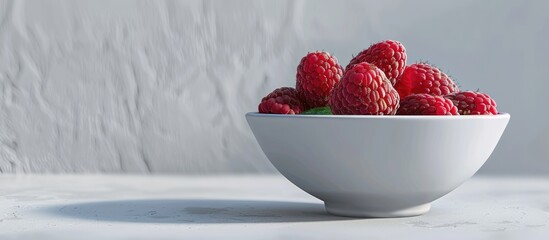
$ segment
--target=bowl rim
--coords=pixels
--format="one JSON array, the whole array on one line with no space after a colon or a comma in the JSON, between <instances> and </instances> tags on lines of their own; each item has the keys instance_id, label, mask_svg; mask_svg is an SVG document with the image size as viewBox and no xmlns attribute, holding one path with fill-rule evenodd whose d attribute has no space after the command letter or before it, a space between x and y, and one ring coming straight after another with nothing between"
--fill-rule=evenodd
<instances>
[{"instance_id":1,"label":"bowl rim","mask_svg":"<svg viewBox=\"0 0 549 240\"><path fill-rule=\"evenodd\" d=\"M268 114L256 112L247 112L246 117L276 118L309 118L332 119L433 119L442 119L447 120L454 119L452 120L463 119L510 119L510 113L501 112L496 115L461 115L457 116L453 115L442 115L444 116L436 115L307 115L275 114Z\"/></svg>"}]
</instances>

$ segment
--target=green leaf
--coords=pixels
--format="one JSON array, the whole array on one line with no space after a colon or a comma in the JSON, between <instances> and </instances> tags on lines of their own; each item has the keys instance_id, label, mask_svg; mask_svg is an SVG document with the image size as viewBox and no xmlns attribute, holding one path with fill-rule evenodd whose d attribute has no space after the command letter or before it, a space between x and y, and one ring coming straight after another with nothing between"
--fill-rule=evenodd
<instances>
[{"instance_id":1,"label":"green leaf","mask_svg":"<svg viewBox=\"0 0 549 240\"><path fill-rule=\"evenodd\" d=\"M325 107L323 107L313 108L301 113L303 115L332 115L331 109L327 106Z\"/></svg>"}]
</instances>

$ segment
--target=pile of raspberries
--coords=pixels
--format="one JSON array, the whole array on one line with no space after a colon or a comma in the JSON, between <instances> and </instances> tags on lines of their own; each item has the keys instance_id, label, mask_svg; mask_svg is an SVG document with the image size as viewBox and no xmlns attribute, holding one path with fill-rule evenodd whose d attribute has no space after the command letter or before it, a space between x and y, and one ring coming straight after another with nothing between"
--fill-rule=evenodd
<instances>
[{"instance_id":1,"label":"pile of raspberries","mask_svg":"<svg viewBox=\"0 0 549 240\"><path fill-rule=\"evenodd\" d=\"M339 64L336 58L327 52L321 51L309 53L303 57L297 67L296 82L296 88L286 87L278 88L264 97L258 107L259 113L282 114L324 114L347 115L492 115L498 114L495 101L486 94L473 91L461 91L451 78L446 74L432 65L423 62L406 65L406 50L400 42L392 40L387 40L372 45L355 56L344 69Z\"/></svg>"}]
</instances>

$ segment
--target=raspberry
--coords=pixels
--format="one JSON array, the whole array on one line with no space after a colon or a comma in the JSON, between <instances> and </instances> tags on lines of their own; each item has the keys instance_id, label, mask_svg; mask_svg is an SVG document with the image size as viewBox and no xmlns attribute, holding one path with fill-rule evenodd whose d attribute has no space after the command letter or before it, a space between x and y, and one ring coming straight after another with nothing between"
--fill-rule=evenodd
<instances>
[{"instance_id":1,"label":"raspberry","mask_svg":"<svg viewBox=\"0 0 549 240\"><path fill-rule=\"evenodd\" d=\"M326 106L329 98L330 93L334 86L340 79L343 74L342 68L338 63L337 59L326 52L312 52L314 53L309 53L301 59L300 63L297 68L296 81L296 88L302 99L304 100L305 104L312 108Z\"/></svg>"},{"instance_id":2,"label":"raspberry","mask_svg":"<svg viewBox=\"0 0 549 240\"><path fill-rule=\"evenodd\" d=\"M258 111L261 113L284 114L298 114L305 110L296 90L296 89L288 87L282 87L275 90L263 98L258 106Z\"/></svg>"},{"instance_id":3,"label":"raspberry","mask_svg":"<svg viewBox=\"0 0 549 240\"><path fill-rule=\"evenodd\" d=\"M427 94L412 94L402 99L400 103L400 107L397 112L397 115L459 115L457 107L452 103L452 101L441 96L435 96Z\"/></svg>"},{"instance_id":4,"label":"raspberry","mask_svg":"<svg viewBox=\"0 0 549 240\"><path fill-rule=\"evenodd\" d=\"M408 66L405 68L403 73L397 81L395 85L395 88L398 92L401 98L403 98L411 94L424 93L439 96L441 96L460 91L455 83L444 73L438 69L425 63L417 63Z\"/></svg>"},{"instance_id":5,"label":"raspberry","mask_svg":"<svg viewBox=\"0 0 549 240\"><path fill-rule=\"evenodd\" d=\"M394 115L399 104L399 98L398 94L382 71L371 63L363 62L355 65L349 70L345 72L340 82L334 88L329 100L329 104L333 114L340 115L350 114L351 115Z\"/></svg>"},{"instance_id":6,"label":"raspberry","mask_svg":"<svg viewBox=\"0 0 549 240\"><path fill-rule=\"evenodd\" d=\"M404 47L400 42L392 40L387 40L372 45L367 49L364 50L354 57L346 67L346 71L352 68L352 66L358 63L363 62L367 62L373 64L382 70L390 81L393 86L397 79L403 72L406 65L406 57L407 59L406 51Z\"/></svg>"},{"instance_id":7,"label":"raspberry","mask_svg":"<svg viewBox=\"0 0 549 240\"><path fill-rule=\"evenodd\" d=\"M451 94L444 96L447 99L451 100L457 107L460 115L494 115L498 114L496 102L492 98L486 94L478 92L469 91L460 92Z\"/></svg>"}]
</instances>

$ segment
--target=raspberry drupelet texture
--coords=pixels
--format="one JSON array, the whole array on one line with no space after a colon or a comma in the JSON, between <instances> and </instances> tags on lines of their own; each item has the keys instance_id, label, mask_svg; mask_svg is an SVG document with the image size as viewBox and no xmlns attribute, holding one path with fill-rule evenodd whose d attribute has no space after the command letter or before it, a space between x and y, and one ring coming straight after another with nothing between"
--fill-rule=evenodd
<instances>
[{"instance_id":1,"label":"raspberry drupelet texture","mask_svg":"<svg viewBox=\"0 0 549 240\"><path fill-rule=\"evenodd\" d=\"M435 96L428 94L413 94L403 98L400 102L400 106L397 112L397 115L459 115L457 107L453 103L452 101L441 96Z\"/></svg>"},{"instance_id":2,"label":"raspberry drupelet texture","mask_svg":"<svg viewBox=\"0 0 549 240\"><path fill-rule=\"evenodd\" d=\"M382 71L371 63L363 62L355 65L350 69L345 72L341 80L334 88L329 100L329 105L333 114L340 115L394 115L399 105L399 98L398 94Z\"/></svg>"},{"instance_id":3,"label":"raspberry drupelet texture","mask_svg":"<svg viewBox=\"0 0 549 240\"><path fill-rule=\"evenodd\" d=\"M498 113L497 108L496 110L497 105L495 101L491 97L486 94L478 92L469 91L460 92L451 94L444 96L446 98L452 101L457 108L460 115L497 115Z\"/></svg>"},{"instance_id":4,"label":"raspberry drupelet texture","mask_svg":"<svg viewBox=\"0 0 549 240\"><path fill-rule=\"evenodd\" d=\"M438 69L426 63L417 63L408 66L405 68L403 73L397 81L395 85L395 88L398 92L401 98L403 98L411 94L425 93L438 96L446 95L452 93L459 92L459 89L449 76Z\"/></svg>"},{"instance_id":5,"label":"raspberry drupelet texture","mask_svg":"<svg viewBox=\"0 0 549 240\"><path fill-rule=\"evenodd\" d=\"M340 79L343 74L342 68L338 63L337 59L326 52L322 52L313 52L308 54L302 58L297 68L296 81L296 88L301 98L308 107L313 108L326 106L329 98L330 93L334 86Z\"/></svg>"},{"instance_id":6,"label":"raspberry drupelet texture","mask_svg":"<svg viewBox=\"0 0 549 240\"><path fill-rule=\"evenodd\" d=\"M406 61L407 57L405 48L400 42L392 40L387 40L372 45L367 49L364 50L354 57L346 67L346 71L352 68L352 66L361 62L367 62L373 64L382 70L390 81L392 85L394 85L399 76L402 74L406 65Z\"/></svg>"},{"instance_id":7,"label":"raspberry drupelet texture","mask_svg":"<svg viewBox=\"0 0 549 240\"><path fill-rule=\"evenodd\" d=\"M296 89L288 87L282 87L275 90L263 98L258 106L258 110L260 113L283 114L299 114L305 110L304 106L297 93Z\"/></svg>"}]
</instances>

